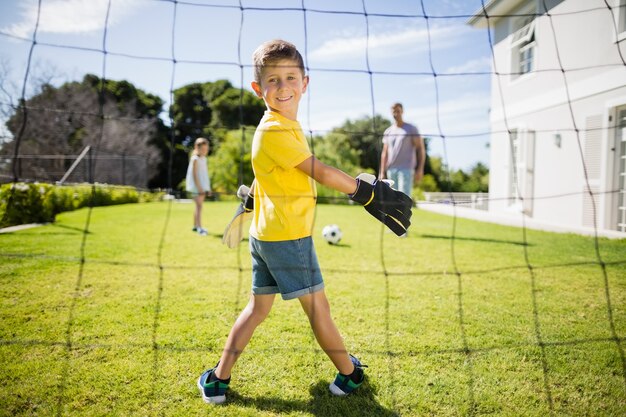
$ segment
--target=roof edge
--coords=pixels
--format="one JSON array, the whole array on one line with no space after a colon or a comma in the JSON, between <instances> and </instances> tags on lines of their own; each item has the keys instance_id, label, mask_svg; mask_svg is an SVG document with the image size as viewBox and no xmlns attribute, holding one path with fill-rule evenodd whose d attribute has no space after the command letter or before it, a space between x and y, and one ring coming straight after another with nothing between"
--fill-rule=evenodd
<instances>
[{"instance_id":1,"label":"roof edge","mask_svg":"<svg viewBox=\"0 0 626 417\"><path fill-rule=\"evenodd\" d=\"M500 19L504 15L508 13L520 4L524 0L489 0L486 4L474 13L465 23L476 28L484 29L489 27L488 20L491 20L492 23ZM487 19L486 15L491 17Z\"/></svg>"}]
</instances>

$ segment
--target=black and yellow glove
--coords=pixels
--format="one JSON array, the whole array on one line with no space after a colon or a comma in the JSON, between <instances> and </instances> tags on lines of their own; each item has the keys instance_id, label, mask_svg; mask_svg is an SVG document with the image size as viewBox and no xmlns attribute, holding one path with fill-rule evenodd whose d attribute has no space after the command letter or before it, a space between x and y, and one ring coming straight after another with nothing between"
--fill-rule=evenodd
<instances>
[{"instance_id":1,"label":"black and yellow glove","mask_svg":"<svg viewBox=\"0 0 626 417\"><path fill-rule=\"evenodd\" d=\"M362 173L357 176L357 188L355 192L348 196L354 201L363 205L368 212L384 224L397 235L400 236L406 233L410 225L410 220L412 213L413 202L411 198L402 192L392 189L385 181L377 180L375 176L371 174Z\"/></svg>"}]
</instances>

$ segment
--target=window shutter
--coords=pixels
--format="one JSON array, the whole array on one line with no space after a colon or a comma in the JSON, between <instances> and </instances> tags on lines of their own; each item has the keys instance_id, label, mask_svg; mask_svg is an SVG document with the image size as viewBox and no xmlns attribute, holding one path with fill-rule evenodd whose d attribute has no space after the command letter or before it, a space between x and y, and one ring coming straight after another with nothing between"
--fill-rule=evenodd
<instances>
[{"instance_id":1,"label":"window shutter","mask_svg":"<svg viewBox=\"0 0 626 417\"><path fill-rule=\"evenodd\" d=\"M596 224L594 221L594 214L597 220L598 216L599 208L599 199L598 197L599 187L595 186L590 186L590 189L593 194L593 201L585 186L583 201L583 226L593 228ZM594 213L593 206L592 201L595 202L595 213Z\"/></svg>"},{"instance_id":2,"label":"window shutter","mask_svg":"<svg viewBox=\"0 0 626 417\"><path fill-rule=\"evenodd\" d=\"M599 180L601 173L601 145L602 133L601 129L602 125L602 118L600 115L586 117L586 127L584 153L584 158L588 176L590 180Z\"/></svg>"},{"instance_id":3,"label":"window shutter","mask_svg":"<svg viewBox=\"0 0 626 417\"><path fill-rule=\"evenodd\" d=\"M589 189L583 184L583 226L588 227L601 226L596 223L599 218L600 211L598 193L600 190L599 184L601 175L601 161L602 119L601 115L594 115L586 118L586 125L584 149L584 159L589 181ZM593 198L589 195L589 190L594 193ZM593 202L595 202L595 214L593 208ZM596 218L596 222L594 222L594 213Z\"/></svg>"},{"instance_id":4,"label":"window shutter","mask_svg":"<svg viewBox=\"0 0 626 417\"><path fill-rule=\"evenodd\" d=\"M535 157L535 131L527 131L525 137L525 169L523 173L524 201L523 210L526 215L532 217L533 213L534 200L534 179Z\"/></svg>"}]
</instances>

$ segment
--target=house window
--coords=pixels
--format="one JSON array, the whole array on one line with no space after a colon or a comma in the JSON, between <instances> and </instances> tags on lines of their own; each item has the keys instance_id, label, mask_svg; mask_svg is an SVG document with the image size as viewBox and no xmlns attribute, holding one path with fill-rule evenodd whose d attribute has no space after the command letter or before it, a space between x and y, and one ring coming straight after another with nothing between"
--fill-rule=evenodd
<instances>
[{"instance_id":1,"label":"house window","mask_svg":"<svg viewBox=\"0 0 626 417\"><path fill-rule=\"evenodd\" d=\"M522 48L520 48L519 53L519 73L524 74L531 72L533 68L534 45L530 44L532 45L527 45Z\"/></svg>"},{"instance_id":2,"label":"house window","mask_svg":"<svg viewBox=\"0 0 626 417\"><path fill-rule=\"evenodd\" d=\"M535 69L535 49L536 45L535 36L535 16L533 15L524 16L517 20L513 26L514 32L511 39L512 65L513 78L531 72Z\"/></svg>"}]
</instances>

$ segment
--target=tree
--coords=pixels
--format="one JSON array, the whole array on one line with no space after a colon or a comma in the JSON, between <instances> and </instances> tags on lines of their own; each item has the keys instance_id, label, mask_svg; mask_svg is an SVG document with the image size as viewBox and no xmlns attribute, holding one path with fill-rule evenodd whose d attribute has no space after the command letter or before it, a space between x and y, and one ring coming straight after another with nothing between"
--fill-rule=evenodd
<instances>
[{"instance_id":1,"label":"tree","mask_svg":"<svg viewBox=\"0 0 626 417\"><path fill-rule=\"evenodd\" d=\"M352 147L348 135L334 130L323 136L318 136L313 139L313 150L316 157L321 161L329 165L340 169L350 175L355 176L362 172L367 171L359 165L360 161L361 151ZM333 198L344 197L341 193L326 187L318 185L318 196L321 198Z\"/></svg>"},{"instance_id":2,"label":"tree","mask_svg":"<svg viewBox=\"0 0 626 417\"><path fill-rule=\"evenodd\" d=\"M236 88L227 80L218 80L214 82L196 83L186 85L174 91L174 102L170 109L176 128L175 137L177 142L188 148L195 139L200 136L209 136L214 133L214 129L223 129L230 130L240 128L240 125L256 125L260 120L265 109L263 101L247 90Z\"/></svg>"},{"instance_id":3,"label":"tree","mask_svg":"<svg viewBox=\"0 0 626 417\"><path fill-rule=\"evenodd\" d=\"M215 99L210 103L213 111L211 123L211 127L218 128L235 129L241 125L257 125L263 115L266 108L262 100L252 93L246 90L231 88Z\"/></svg>"},{"instance_id":4,"label":"tree","mask_svg":"<svg viewBox=\"0 0 626 417\"><path fill-rule=\"evenodd\" d=\"M58 87L47 84L42 85L39 93L26 100L28 116L19 150L20 154L51 155L76 154L89 144L100 155L139 155L146 165L140 170L131 170L126 178L126 183L144 186L156 175L161 157L158 146L165 138L166 129L158 116L164 103L159 97L144 92L127 81L106 80L103 85L99 77L87 74L81 82L67 82ZM48 180L58 180L73 160L56 159L52 166L39 159L34 159L24 170L21 176L45 179L46 175L51 176ZM124 176L119 161L112 165L97 159L93 179L100 182L119 183ZM15 111L5 125L15 138L22 125L23 112ZM17 145L14 139L3 144L0 152L5 155L12 154ZM104 118L100 114L101 105Z\"/></svg>"},{"instance_id":5,"label":"tree","mask_svg":"<svg viewBox=\"0 0 626 417\"><path fill-rule=\"evenodd\" d=\"M173 167L173 184L177 184L185 178L188 160L188 155L196 138L202 136L208 139L211 147L210 156L222 145L221 141L233 135L227 131L240 128L240 120L245 125L257 125L265 109L264 102L249 91L234 87L228 80L218 80L214 82L195 83L184 86L174 91L174 102L170 108L171 115L175 124L174 138L175 148Z\"/></svg>"},{"instance_id":6,"label":"tree","mask_svg":"<svg viewBox=\"0 0 626 417\"><path fill-rule=\"evenodd\" d=\"M348 120L341 126L332 130L332 132L346 135L352 148L359 151L359 166L365 169L371 170L378 174L382 144L382 137L384 132L392 123L378 114L374 118L367 116L353 121Z\"/></svg>"},{"instance_id":7,"label":"tree","mask_svg":"<svg viewBox=\"0 0 626 417\"><path fill-rule=\"evenodd\" d=\"M468 192L488 192L489 180L489 169L485 165L479 162L472 167L468 176L466 180L461 187L461 191Z\"/></svg>"},{"instance_id":8,"label":"tree","mask_svg":"<svg viewBox=\"0 0 626 417\"><path fill-rule=\"evenodd\" d=\"M199 137L210 137L208 126L210 122L212 111L204 97L204 85L200 83L192 83L174 90L173 95L174 101L170 107L170 114L173 124L173 130L172 169L172 186L178 184L186 175L188 160L188 152L192 149L194 140ZM168 183L169 166L165 166L161 171L163 183ZM168 153L170 144L168 142Z\"/></svg>"},{"instance_id":9,"label":"tree","mask_svg":"<svg viewBox=\"0 0 626 417\"><path fill-rule=\"evenodd\" d=\"M19 105L19 99L21 96L21 89L15 79L20 77L16 77L12 68L10 60L4 57L0 57L0 124L0 144L5 141L10 141L12 138L9 131L6 128L6 123L10 117L14 114ZM26 95L31 96L39 94L45 86L49 85L64 78L56 66L51 62L34 61L29 72L26 88Z\"/></svg>"},{"instance_id":10,"label":"tree","mask_svg":"<svg viewBox=\"0 0 626 417\"><path fill-rule=\"evenodd\" d=\"M209 173L211 178L212 187L214 191L234 194L241 184L250 185L254 178L251 162L251 147L254 127L248 127L243 131L240 129L227 131L223 131L223 136L219 138L217 147L208 160ZM245 137L242 142L242 133Z\"/></svg>"},{"instance_id":11,"label":"tree","mask_svg":"<svg viewBox=\"0 0 626 417\"><path fill-rule=\"evenodd\" d=\"M429 158L429 162L423 179L419 186L422 191L433 192L440 191L449 192L447 191L458 192L488 192L489 178L489 168L480 162L471 167L468 173L460 169L449 171L449 178L440 156L434 156Z\"/></svg>"},{"instance_id":12,"label":"tree","mask_svg":"<svg viewBox=\"0 0 626 417\"><path fill-rule=\"evenodd\" d=\"M174 101L170 108L170 112L175 128L174 135L176 144L181 144L187 148L193 145L193 141L198 137L209 135L208 127L211 120L212 110L204 96L205 84L199 83L192 83L177 89L173 92Z\"/></svg>"},{"instance_id":13,"label":"tree","mask_svg":"<svg viewBox=\"0 0 626 417\"><path fill-rule=\"evenodd\" d=\"M327 164L340 169L349 174L355 176L363 169L359 164L360 161L361 151L352 147L349 137L345 134L333 131L324 136L318 136L314 138L312 147L317 158L321 161Z\"/></svg>"},{"instance_id":14,"label":"tree","mask_svg":"<svg viewBox=\"0 0 626 417\"><path fill-rule=\"evenodd\" d=\"M424 176L418 186L422 191L431 192L435 192L439 191L445 187L444 183L448 183L446 179L442 174L441 170L442 164L440 157L431 157L430 152L430 143L432 139L428 137L423 137L426 156L424 167Z\"/></svg>"}]
</instances>

